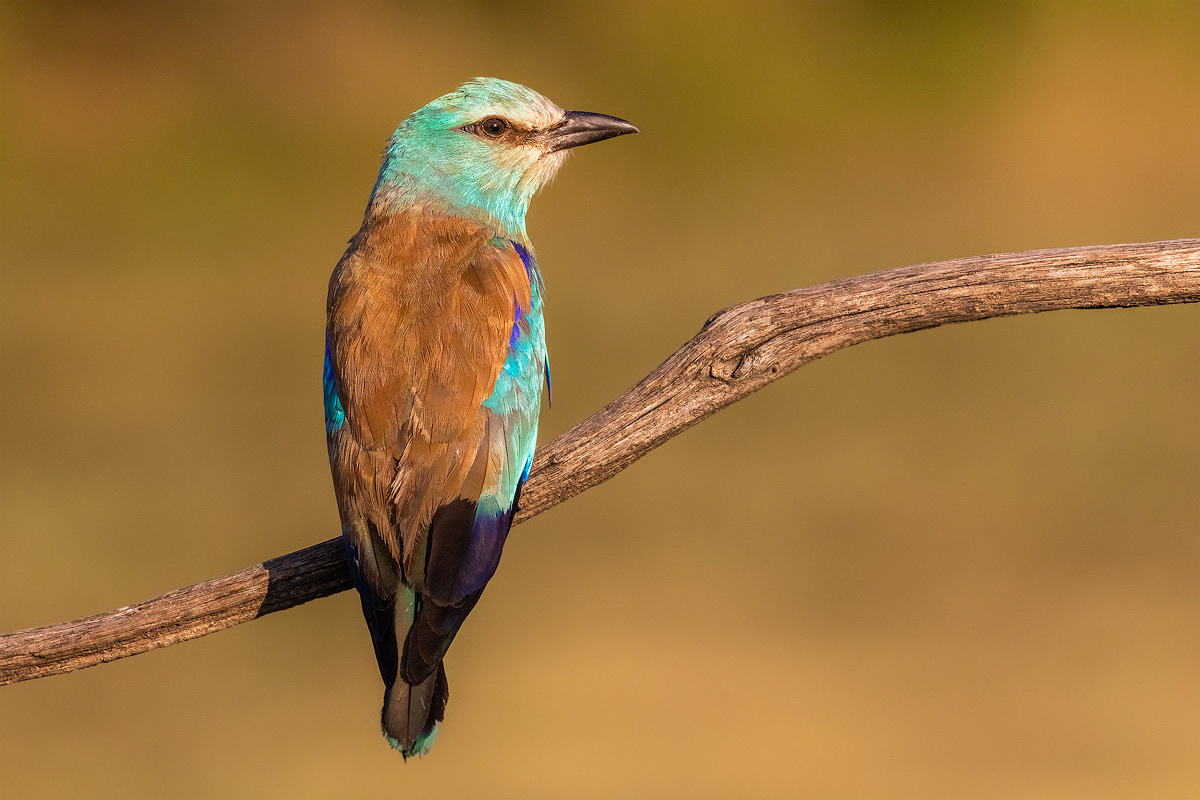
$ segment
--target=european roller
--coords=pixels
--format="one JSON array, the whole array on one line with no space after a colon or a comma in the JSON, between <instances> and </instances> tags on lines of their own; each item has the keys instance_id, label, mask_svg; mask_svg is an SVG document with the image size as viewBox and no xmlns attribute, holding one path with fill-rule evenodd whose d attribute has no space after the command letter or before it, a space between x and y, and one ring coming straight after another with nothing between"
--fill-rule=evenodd
<instances>
[{"instance_id":1,"label":"european roller","mask_svg":"<svg viewBox=\"0 0 1200 800\"><path fill-rule=\"evenodd\" d=\"M480 77L435 100L405 119L389 140L363 222L334 271L329 284L323 384L328 450L346 551L385 686L381 723L387 741L406 757L428 752L449 698L443 656L495 571L533 457L543 385L549 380L543 314L543 280L524 222L531 197L554 176L571 148L638 131L634 124L603 114L564 110L526 86Z\"/></svg>"}]
</instances>

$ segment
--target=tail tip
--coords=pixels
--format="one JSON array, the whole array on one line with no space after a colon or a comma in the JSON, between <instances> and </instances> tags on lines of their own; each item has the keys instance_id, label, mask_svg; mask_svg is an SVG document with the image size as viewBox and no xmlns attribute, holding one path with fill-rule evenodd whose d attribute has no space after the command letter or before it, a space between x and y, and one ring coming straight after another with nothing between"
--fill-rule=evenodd
<instances>
[{"instance_id":1,"label":"tail tip","mask_svg":"<svg viewBox=\"0 0 1200 800\"><path fill-rule=\"evenodd\" d=\"M405 760L414 756L421 757L428 753L436 738L440 724L435 723L427 734L423 734L417 737L410 746L406 747L404 743L384 731L384 738L390 746L400 752Z\"/></svg>"}]
</instances>

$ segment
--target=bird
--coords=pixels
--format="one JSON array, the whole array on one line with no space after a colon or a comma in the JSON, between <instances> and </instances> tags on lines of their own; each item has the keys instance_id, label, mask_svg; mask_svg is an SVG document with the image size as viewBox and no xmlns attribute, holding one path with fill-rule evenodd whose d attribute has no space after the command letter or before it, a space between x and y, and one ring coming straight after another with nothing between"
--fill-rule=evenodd
<instances>
[{"instance_id":1,"label":"bird","mask_svg":"<svg viewBox=\"0 0 1200 800\"><path fill-rule=\"evenodd\" d=\"M543 388L549 389L541 271L525 225L530 198L554 177L572 148L640 131L635 125L611 115L563 109L526 86L494 78L475 78L404 118L388 141L362 223L332 273L328 292L323 388L328 452L348 565L359 596L385 690L380 722L386 741L406 758L427 753L444 717L449 692L443 657L496 570L533 459Z\"/></svg>"}]
</instances>

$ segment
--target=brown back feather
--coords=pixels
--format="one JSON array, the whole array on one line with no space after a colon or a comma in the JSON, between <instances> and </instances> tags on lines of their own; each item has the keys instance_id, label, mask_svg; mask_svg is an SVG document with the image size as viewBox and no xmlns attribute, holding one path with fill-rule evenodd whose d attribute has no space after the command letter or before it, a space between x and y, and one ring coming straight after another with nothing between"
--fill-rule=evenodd
<instances>
[{"instance_id":1,"label":"brown back feather","mask_svg":"<svg viewBox=\"0 0 1200 800\"><path fill-rule=\"evenodd\" d=\"M524 265L512 246L478 223L415 206L395 215L371 220L353 240L331 278L328 305L328 335L347 423L330 438L331 461L343 520L370 518L394 560L404 565L407 582L421 591L423 558L413 558L437 508L459 497L478 499L487 447L488 411L483 408L503 364L517 303L527 312L531 301ZM368 570L368 582L374 584L384 577ZM373 586L391 595L392 586Z\"/></svg>"}]
</instances>

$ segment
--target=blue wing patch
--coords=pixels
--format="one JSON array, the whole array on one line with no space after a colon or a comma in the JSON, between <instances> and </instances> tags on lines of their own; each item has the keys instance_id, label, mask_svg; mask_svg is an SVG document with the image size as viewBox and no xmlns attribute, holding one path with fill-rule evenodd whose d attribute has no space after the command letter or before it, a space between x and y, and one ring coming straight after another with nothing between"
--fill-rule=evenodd
<instances>
[{"instance_id":1,"label":"blue wing patch","mask_svg":"<svg viewBox=\"0 0 1200 800\"><path fill-rule=\"evenodd\" d=\"M342 427L344 423L345 416L341 400L337 390L335 375L333 369L330 346L327 335L326 340L325 356L323 372L324 409L327 434L332 434Z\"/></svg>"},{"instance_id":2,"label":"blue wing patch","mask_svg":"<svg viewBox=\"0 0 1200 800\"><path fill-rule=\"evenodd\" d=\"M510 240L510 242L520 257L527 272L527 277L532 283L533 264L533 260L532 256L525 247L516 241Z\"/></svg>"}]
</instances>

